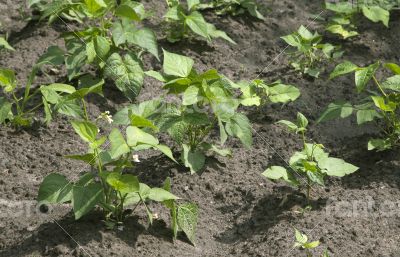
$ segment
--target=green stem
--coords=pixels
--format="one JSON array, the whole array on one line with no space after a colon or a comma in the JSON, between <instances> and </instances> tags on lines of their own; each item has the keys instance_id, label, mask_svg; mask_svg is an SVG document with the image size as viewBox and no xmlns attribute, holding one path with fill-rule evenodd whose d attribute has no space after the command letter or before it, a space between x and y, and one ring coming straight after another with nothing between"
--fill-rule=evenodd
<instances>
[{"instance_id":1,"label":"green stem","mask_svg":"<svg viewBox=\"0 0 400 257\"><path fill-rule=\"evenodd\" d=\"M85 100L82 98L81 100L83 107L84 113L84 117L86 121L89 121L87 110L87 108Z\"/></svg>"},{"instance_id":2,"label":"green stem","mask_svg":"<svg viewBox=\"0 0 400 257\"><path fill-rule=\"evenodd\" d=\"M381 92L386 98L387 96L387 95L384 91L382 87L376 78L374 74L372 77L377 86Z\"/></svg>"},{"instance_id":3,"label":"green stem","mask_svg":"<svg viewBox=\"0 0 400 257\"><path fill-rule=\"evenodd\" d=\"M17 109L18 116L19 115L23 114L20 112L22 112L19 102L19 100L16 96L14 92L12 92L12 96L15 102Z\"/></svg>"}]
</instances>

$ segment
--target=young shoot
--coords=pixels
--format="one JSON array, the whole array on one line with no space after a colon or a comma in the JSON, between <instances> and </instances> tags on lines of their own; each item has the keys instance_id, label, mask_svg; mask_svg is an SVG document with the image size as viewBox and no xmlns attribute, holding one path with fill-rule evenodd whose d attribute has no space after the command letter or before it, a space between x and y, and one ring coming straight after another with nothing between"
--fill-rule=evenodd
<instances>
[{"instance_id":1,"label":"young shoot","mask_svg":"<svg viewBox=\"0 0 400 257\"><path fill-rule=\"evenodd\" d=\"M308 239L307 235L300 232L299 230L295 229L295 237L296 241L294 245L295 248L300 248L305 250L306 256L307 257L313 257L312 250L316 248L320 245L320 242L319 241L315 241L309 242ZM321 257L329 257L328 250L325 250L322 255Z\"/></svg>"},{"instance_id":2,"label":"young shoot","mask_svg":"<svg viewBox=\"0 0 400 257\"><path fill-rule=\"evenodd\" d=\"M262 175L272 180L282 180L296 187L305 187L307 202L310 203L311 188L315 185L325 186L325 177L328 176L342 177L349 174L353 173L358 170L358 167L348 163L341 159L328 156L330 155L324 151L324 147L322 144L314 143L310 143L307 139L306 135L308 124L307 118L302 114L298 112L296 123L285 120L278 121L278 123L286 126L290 131L300 135L303 145L302 151L293 154L288 163L288 169L280 166L272 166L265 170Z\"/></svg>"}]
</instances>

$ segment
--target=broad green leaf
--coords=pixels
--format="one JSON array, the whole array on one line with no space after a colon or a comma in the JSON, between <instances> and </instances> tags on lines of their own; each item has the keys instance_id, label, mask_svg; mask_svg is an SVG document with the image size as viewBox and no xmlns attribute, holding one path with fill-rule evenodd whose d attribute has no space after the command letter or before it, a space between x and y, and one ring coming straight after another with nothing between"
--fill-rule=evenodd
<instances>
[{"instance_id":1,"label":"broad green leaf","mask_svg":"<svg viewBox=\"0 0 400 257\"><path fill-rule=\"evenodd\" d=\"M359 33L356 31L350 31L346 29L341 25L337 24L335 24L327 27L326 30L332 33L341 35L343 38L344 39L351 38L349 37L357 36Z\"/></svg>"},{"instance_id":2,"label":"broad green leaf","mask_svg":"<svg viewBox=\"0 0 400 257\"><path fill-rule=\"evenodd\" d=\"M321 115L318 119L317 122L318 123L338 118L345 118L349 116L353 113L353 108L351 104L351 103L343 101L337 101L339 102L330 103L327 108Z\"/></svg>"},{"instance_id":3,"label":"broad green leaf","mask_svg":"<svg viewBox=\"0 0 400 257\"><path fill-rule=\"evenodd\" d=\"M131 43L141 47L141 48L145 49L150 53L154 55L159 60L158 51L157 39L155 34L151 29L145 28L140 28L142 29L138 29L133 33L128 35L127 40L128 43Z\"/></svg>"},{"instance_id":4,"label":"broad green leaf","mask_svg":"<svg viewBox=\"0 0 400 257\"><path fill-rule=\"evenodd\" d=\"M131 147L135 147L139 144L146 144L154 146L158 145L159 143L158 139L156 138L152 135L147 133L136 127L130 126L126 129L127 140L127 144Z\"/></svg>"},{"instance_id":5,"label":"broad green leaf","mask_svg":"<svg viewBox=\"0 0 400 257\"><path fill-rule=\"evenodd\" d=\"M184 113L183 116L183 121L188 124L199 126L208 125L210 124L210 121L208 115L205 113L194 112L190 112L188 113Z\"/></svg>"},{"instance_id":6,"label":"broad green leaf","mask_svg":"<svg viewBox=\"0 0 400 257\"><path fill-rule=\"evenodd\" d=\"M381 116L374 108L374 104L372 103L364 103L366 104L362 104L355 106L355 109L357 109L357 124L361 124L372 121L376 118L381 118Z\"/></svg>"},{"instance_id":7,"label":"broad green leaf","mask_svg":"<svg viewBox=\"0 0 400 257\"><path fill-rule=\"evenodd\" d=\"M138 13L136 9L136 4L139 4L134 2L125 1L125 2L117 7L115 11L115 15L120 17L127 18L131 20L137 21L141 21L141 15L139 14Z\"/></svg>"},{"instance_id":8,"label":"broad green leaf","mask_svg":"<svg viewBox=\"0 0 400 257\"><path fill-rule=\"evenodd\" d=\"M200 100L199 89L197 86L189 86L185 91L183 94L182 100L182 104L185 105L191 105L195 104Z\"/></svg>"},{"instance_id":9,"label":"broad green leaf","mask_svg":"<svg viewBox=\"0 0 400 257\"><path fill-rule=\"evenodd\" d=\"M400 75L397 75L387 78L387 80L382 83L382 87L385 89L394 90L392 91L400 92Z\"/></svg>"},{"instance_id":10,"label":"broad green leaf","mask_svg":"<svg viewBox=\"0 0 400 257\"><path fill-rule=\"evenodd\" d=\"M68 181L64 176L56 173L52 173L45 177L39 188L38 199L39 202L58 203L62 203L67 202L72 200L72 196L71 192L73 184Z\"/></svg>"},{"instance_id":11,"label":"broad green leaf","mask_svg":"<svg viewBox=\"0 0 400 257\"><path fill-rule=\"evenodd\" d=\"M357 90L359 93L363 91L368 83L374 75L380 64L378 62L376 63L370 65L370 66L363 68L359 68L355 73L355 82Z\"/></svg>"},{"instance_id":12,"label":"broad green leaf","mask_svg":"<svg viewBox=\"0 0 400 257\"><path fill-rule=\"evenodd\" d=\"M86 186L73 186L72 193L72 201L75 218L76 220L80 218L92 210L102 199L103 189L101 185L97 183L93 184L90 184Z\"/></svg>"},{"instance_id":13,"label":"broad green leaf","mask_svg":"<svg viewBox=\"0 0 400 257\"><path fill-rule=\"evenodd\" d=\"M86 49L87 61L88 63L92 63L96 58L97 54L96 53L95 44L93 40L92 40L86 44Z\"/></svg>"},{"instance_id":14,"label":"broad green leaf","mask_svg":"<svg viewBox=\"0 0 400 257\"><path fill-rule=\"evenodd\" d=\"M338 158L328 157L329 158L325 158L318 161L318 164L322 171L329 175L330 176L335 176L340 177L353 173L359 169L359 168L351 164L346 162L343 160Z\"/></svg>"},{"instance_id":15,"label":"broad green leaf","mask_svg":"<svg viewBox=\"0 0 400 257\"><path fill-rule=\"evenodd\" d=\"M286 126L289 130L290 131L296 132L299 128L296 124L290 121L284 120L278 120L280 121L276 122L278 124L282 124Z\"/></svg>"},{"instance_id":16,"label":"broad green leaf","mask_svg":"<svg viewBox=\"0 0 400 257\"><path fill-rule=\"evenodd\" d=\"M155 126L152 121L149 120L141 116L136 115L134 114L130 114L130 120L131 125L136 127L143 128L150 128L154 130L154 131L158 131L158 127Z\"/></svg>"},{"instance_id":17,"label":"broad green leaf","mask_svg":"<svg viewBox=\"0 0 400 257\"><path fill-rule=\"evenodd\" d=\"M265 170L262 174L264 176L270 179L275 180L282 179L286 182L294 186L296 186L300 183L296 180L296 178L291 175L284 167L278 166L271 166L271 167Z\"/></svg>"},{"instance_id":18,"label":"broad green leaf","mask_svg":"<svg viewBox=\"0 0 400 257\"><path fill-rule=\"evenodd\" d=\"M109 138L111 146L110 154L113 159L116 159L122 155L123 155L130 152L130 149L125 140L123 136L120 131L116 128L114 128L109 135Z\"/></svg>"},{"instance_id":19,"label":"broad green leaf","mask_svg":"<svg viewBox=\"0 0 400 257\"><path fill-rule=\"evenodd\" d=\"M84 0L86 7L86 9L91 13L89 14L95 15L97 11L98 11L102 8L108 7L107 6L107 4L102 0Z\"/></svg>"},{"instance_id":20,"label":"broad green leaf","mask_svg":"<svg viewBox=\"0 0 400 257\"><path fill-rule=\"evenodd\" d=\"M246 146L244 147L250 148L252 144L253 141L252 136L252 128L250 123L247 117L243 114L239 113L235 113L235 115L227 122L226 127L227 131L231 136L235 136L239 138L241 142Z\"/></svg>"},{"instance_id":21,"label":"broad green leaf","mask_svg":"<svg viewBox=\"0 0 400 257\"><path fill-rule=\"evenodd\" d=\"M326 9L339 13L346 14L351 14L357 12L357 11L356 7L355 9L351 2L346 2L348 1L343 2L339 2L331 3L327 1L325 1Z\"/></svg>"},{"instance_id":22,"label":"broad green leaf","mask_svg":"<svg viewBox=\"0 0 400 257\"><path fill-rule=\"evenodd\" d=\"M39 60L36 63L36 65L41 66L46 64L53 65L60 65L64 63L64 52L60 47L56 46L50 46L44 54L40 56Z\"/></svg>"},{"instance_id":23,"label":"broad green leaf","mask_svg":"<svg viewBox=\"0 0 400 257\"><path fill-rule=\"evenodd\" d=\"M298 112L297 115L297 125L300 129L302 128L306 129L308 125L308 121L307 119L302 113Z\"/></svg>"},{"instance_id":24,"label":"broad green leaf","mask_svg":"<svg viewBox=\"0 0 400 257\"><path fill-rule=\"evenodd\" d=\"M9 69L0 69L0 86L4 87L5 92L11 92L16 88L17 84L16 77L14 71L13 71Z\"/></svg>"},{"instance_id":25,"label":"broad green leaf","mask_svg":"<svg viewBox=\"0 0 400 257\"><path fill-rule=\"evenodd\" d=\"M269 98L271 102L276 103L285 103L296 100L300 95L300 93L299 89L295 87L290 85L279 84L270 88L269 93Z\"/></svg>"},{"instance_id":26,"label":"broad green leaf","mask_svg":"<svg viewBox=\"0 0 400 257\"><path fill-rule=\"evenodd\" d=\"M151 188L148 198L154 201L161 202L169 200L175 200L179 199L179 198L168 191L162 188Z\"/></svg>"},{"instance_id":27,"label":"broad green leaf","mask_svg":"<svg viewBox=\"0 0 400 257\"><path fill-rule=\"evenodd\" d=\"M386 103L385 98L380 96L371 96L372 99L376 107L377 107L383 111L386 112L391 112L395 111L396 107L396 105L394 102L390 102Z\"/></svg>"},{"instance_id":28,"label":"broad green leaf","mask_svg":"<svg viewBox=\"0 0 400 257\"><path fill-rule=\"evenodd\" d=\"M229 42L233 44L236 44L236 42L231 39L224 31L219 30L215 27L216 26L210 23L207 23L207 31L208 35L212 37L213 38L220 38L224 39Z\"/></svg>"},{"instance_id":29,"label":"broad green leaf","mask_svg":"<svg viewBox=\"0 0 400 257\"><path fill-rule=\"evenodd\" d=\"M74 78L78 76L80 73L81 68L85 65L87 58L86 45L81 42L77 40L74 40L66 42L66 46L68 54L66 58L65 57L65 62L67 70L68 78L70 81Z\"/></svg>"},{"instance_id":30,"label":"broad green leaf","mask_svg":"<svg viewBox=\"0 0 400 257\"><path fill-rule=\"evenodd\" d=\"M159 144L160 145L155 145L154 148L159 150L168 157L172 160L177 163L178 162L174 159L173 154L171 150L168 146Z\"/></svg>"},{"instance_id":31,"label":"broad green leaf","mask_svg":"<svg viewBox=\"0 0 400 257\"><path fill-rule=\"evenodd\" d=\"M105 62L109 52L111 48L111 46L107 38L101 36L97 36L94 41L94 48L96 52L96 56L103 62Z\"/></svg>"},{"instance_id":32,"label":"broad green leaf","mask_svg":"<svg viewBox=\"0 0 400 257\"><path fill-rule=\"evenodd\" d=\"M67 99L64 99L67 97L64 97L60 99L60 101L56 104L55 108L58 112L65 115L70 116L77 118L83 118L83 111L82 109L75 99L71 100Z\"/></svg>"},{"instance_id":33,"label":"broad green leaf","mask_svg":"<svg viewBox=\"0 0 400 257\"><path fill-rule=\"evenodd\" d=\"M145 72L146 75L162 82L167 82L166 78L160 73L156 71L152 70L150 70Z\"/></svg>"},{"instance_id":34,"label":"broad green leaf","mask_svg":"<svg viewBox=\"0 0 400 257\"><path fill-rule=\"evenodd\" d=\"M191 58L184 56L168 52L167 51L163 49L164 57L163 67L164 73L168 75L175 76L183 78L188 77L192 69L194 62Z\"/></svg>"},{"instance_id":35,"label":"broad green leaf","mask_svg":"<svg viewBox=\"0 0 400 257\"><path fill-rule=\"evenodd\" d=\"M202 14L196 11L195 11L190 14L191 15L186 16L185 21L186 25L195 33L209 40L211 39L209 34L208 31L207 23L204 18Z\"/></svg>"},{"instance_id":36,"label":"broad green leaf","mask_svg":"<svg viewBox=\"0 0 400 257\"><path fill-rule=\"evenodd\" d=\"M392 148L392 146L390 142L390 140L386 139L372 139L368 141L368 150L373 150L382 151L387 150Z\"/></svg>"},{"instance_id":37,"label":"broad green leaf","mask_svg":"<svg viewBox=\"0 0 400 257\"><path fill-rule=\"evenodd\" d=\"M12 117L12 104L5 99L7 98L1 97L0 98L0 124L3 124L6 120Z\"/></svg>"},{"instance_id":38,"label":"broad green leaf","mask_svg":"<svg viewBox=\"0 0 400 257\"><path fill-rule=\"evenodd\" d=\"M198 216L198 207L196 204L192 203L186 203L188 204L183 204L178 206L177 211L177 222L180 229L185 233L187 237L194 246L195 244L195 237L197 224Z\"/></svg>"},{"instance_id":39,"label":"broad green leaf","mask_svg":"<svg viewBox=\"0 0 400 257\"><path fill-rule=\"evenodd\" d=\"M90 122L82 121L71 121L71 123L76 133L85 141L91 143L93 143L96 139L98 133L98 129L96 125Z\"/></svg>"},{"instance_id":40,"label":"broad green leaf","mask_svg":"<svg viewBox=\"0 0 400 257\"><path fill-rule=\"evenodd\" d=\"M134 99L139 93L141 89L144 79L144 73L141 66L139 62L135 56L131 54L126 54L123 59L118 53L114 53L108 58L107 63L105 69L105 76L114 80L118 89L122 91L130 100Z\"/></svg>"},{"instance_id":41,"label":"broad green leaf","mask_svg":"<svg viewBox=\"0 0 400 257\"><path fill-rule=\"evenodd\" d=\"M370 20L374 22L378 22L381 21L387 28L388 26L390 14L389 11L382 8L378 6L365 6L365 4L362 8L362 11L364 15L365 16Z\"/></svg>"},{"instance_id":42,"label":"broad green leaf","mask_svg":"<svg viewBox=\"0 0 400 257\"><path fill-rule=\"evenodd\" d=\"M220 144L223 145L226 141L228 137L226 130L223 123L222 123L221 119L218 118L218 122L220 138Z\"/></svg>"},{"instance_id":43,"label":"broad green leaf","mask_svg":"<svg viewBox=\"0 0 400 257\"><path fill-rule=\"evenodd\" d=\"M139 192L140 187L138 178L137 177L130 174L126 174L122 175L118 172L113 172L108 175L106 180L109 185L110 185L116 190L123 194Z\"/></svg>"},{"instance_id":44,"label":"broad green leaf","mask_svg":"<svg viewBox=\"0 0 400 257\"><path fill-rule=\"evenodd\" d=\"M8 43L4 37L0 37L0 50L3 46L6 49L13 51L15 51L15 49Z\"/></svg>"},{"instance_id":45,"label":"broad green leaf","mask_svg":"<svg viewBox=\"0 0 400 257\"><path fill-rule=\"evenodd\" d=\"M296 47L300 47L302 43L301 42L300 37L296 35L290 34L291 35L282 36L281 39L282 39L288 44L291 46Z\"/></svg>"},{"instance_id":46,"label":"broad green leaf","mask_svg":"<svg viewBox=\"0 0 400 257\"><path fill-rule=\"evenodd\" d=\"M193 7L194 7L199 4L200 4L200 0L187 0L187 3L189 11L193 9Z\"/></svg>"},{"instance_id":47,"label":"broad green leaf","mask_svg":"<svg viewBox=\"0 0 400 257\"><path fill-rule=\"evenodd\" d=\"M188 145L184 144L182 146L183 150L181 158L182 158L182 162L184 163L185 167L189 168L191 172L191 174L193 174L197 172L202 169L205 163L205 155L199 151L195 151L193 152Z\"/></svg>"},{"instance_id":48,"label":"broad green leaf","mask_svg":"<svg viewBox=\"0 0 400 257\"><path fill-rule=\"evenodd\" d=\"M400 66L394 63L386 63L384 66L392 71L394 74L399 75L400 75Z\"/></svg>"},{"instance_id":49,"label":"broad green leaf","mask_svg":"<svg viewBox=\"0 0 400 257\"><path fill-rule=\"evenodd\" d=\"M298 32L299 35L304 39L309 40L313 39L314 35L305 27L302 25L301 25L297 32Z\"/></svg>"},{"instance_id":50,"label":"broad green leaf","mask_svg":"<svg viewBox=\"0 0 400 257\"><path fill-rule=\"evenodd\" d=\"M128 125L132 123L132 121L130 118L129 113L142 117L147 119L150 116L154 114L159 113L160 104L160 100L158 99L155 99L151 100L142 102L139 104L134 104L123 108L119 111L113 116L114 124L121 125Z\"/></svg>"},{"instance_id":51,"label":"broad green leaf","mask_svg":"<svg viewBox=\"0 0 400 257\"><path fill-rule=\"evenodd\" d=\"M342 63L337 65L333 71L330 75L330 79L336 78L336 77L353 72L357 70L358 68L358 66L348 61L346 61Z\"/></svg>"}]
</instances>

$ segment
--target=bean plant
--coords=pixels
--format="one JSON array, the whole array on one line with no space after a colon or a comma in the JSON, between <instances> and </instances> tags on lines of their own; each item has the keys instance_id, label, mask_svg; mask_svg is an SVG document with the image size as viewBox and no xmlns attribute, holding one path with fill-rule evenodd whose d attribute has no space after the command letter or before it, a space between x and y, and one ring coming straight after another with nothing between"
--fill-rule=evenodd
<instances>
[{"instance_id":1,"label":"bean plant","mask_svg":"<svg viewBox=\"0 0 400 257\"><path fill-rule=\"evenodd\" d=\"M7 41L8 36L7 34L3 35L0 34L0 50L2 49L6 49L11 51L15 51L15 50ZM1 22L0 24L0 29L1 27Z\"/></svg>"},{"instance_id":2,"label":"bean plant","mask_svg":"<svg viewBox=\"0 0 400 257\"><path fill-rule=\"evenodd\" d=\"M82 76L82 71L85 65L93 65L97 70L99 77L113 80L116 86L128 99L133 100L139 93L142 87L144 76L141 60L143 53L147 52L158 58L158 49L156 35L151 29L140 26L141 22L149 16L141 3L128 0L117 1L113 0L105 1L101 0L54 0L49 4L44 4L40 1L34 1L33 6L38 6L42 13L42 18L52 21L57 18L75 20L83 23L84 28L77 31L67 32L62 35L65 42L66 52L60 48L56 49L58 55L64 56L69 81Z\"/></svg>"},{"instance_id":3,"label":"bean plant","mask_svg":"<svg viewBox=\"0 0 400 257\"><path fill-rule=\"evenodd\" d=\"M252 0L212 0L207 3L203 3L199 5L199 9L215 9L217 15L222 15L226 14L239 15L244 13L247 12L252 16L262 20L264 20L264 16L259 12L259 6L256 1Z\"/></svg>"},{"instance_id":4,"label":"bean plant","mask_svg":"<svg viewBox=\"0 0 400 257\"><path fill-rule=\"evenodd\" d=\"M162 152L172 160L175 161L171 151L167 146L160 144L157 138L132 124L127 127L124 136L118 128L113 128L108 136L111 147L107 148L107 137L99 135L99 127L93 122L86 120L74 120L71 125L75 131L88 146L88 153L82 154L65 156L68 158L82 161L90 165L91 169L81 173L79 179L73 181L58 173L52 173L45 177L39 189L38 201L43 204L52 204L71 203L75 219L79 219L91 211L97 206L103 210L107 227L112 228L123 225L123 221L129 213L128 209L134 210L141 204L146 211L150 225L155 217L148 204L150 200L164 205L170 210L174 237L176 237L179 230L183 231L192 243L194 242L198 211L197 205L193 203L181 203L180 198L171 193L170 179L166 180L163 187L151 187L139 181L138 177L127 171L140 161L139 156L142 150L154 149Z\"/></svg>"},{"instance_id":5,"label":"bean plant","mask_svg":"<svg viewBox=\"0 0 400 257\"><path fill-rule=\"evenodd\" d=\"M215 38L221 38L226 40L235 45L235 42L223 31L219 30L212 24L206 21L201 13L197 11L200 1L198 0L187 0L187 8L181 4L181 1L177 0L166 0L168 5L168 10L164 17L168 25L168 33L167 37L168 41L173 42L179 41L188 36L190 32L200 36L210 41Z\"/></svg>"},{"instance_id":6,"label":"bean plant","mask_svg":"<svg viewBox=\"0 0 400 257\"><path fill-rule=\"evenodd\" d=\"M317 78L323 70L320 64L326 61L330 61L341 57L344 51L339 51L341 47L339 46L335 46L329 43L321 43L323 38L318 32L312 33L307 28L302 25L297 31L291 34L281 37L287 44L295 48L295 49L288 51L288 53L292 67L299 71L312 77Z\"/></svg>"},{"instance_id":7,"label":"bean plant","mask_svg":"<svg viewBox=\"0 0 400 257\"><path fill-rule=\"evenodd\" d=\"M400 102L400 68L397 64L391 63L382 64L377 62L365 67L360 67L348 61L346 61L336 66L330 77L331 79L351 73L354 73L355 83L357 93L363 97L357 104L353 104L347 101L342 100L329 104L327 108L322 114L318 121L321 122L337 118L347 118L355 112L357 117L357 124L359 125L376 120L379 127L380 137L369 140L368 145L369 150L375 149L379 151L386 150L400 144L400 118L398 113ZM390 70L394 75L384 79L379 79L377 75L378 71L383 68Z\"/></svg>"},{"instance_id":8,"label":"bean plant","mask_svg":"<svg viewBox=\"0 0 400 257\"><path fill-rule=\"evenodd\" d=\"M311 250L317 248L320 244L320 242L319 241L315 241L309 242L308 239L307 235L304 234L299 231L300 230L295 229L295 237L296 241L294 245L295 248L300 248L305 250L306 252L306 257L313 257ZM329 257L328 251L326 250L325 250L322 255L321 257Z\"/></svg>"},{"instance_id":9,"label":"bean plant","mask_svg":"<svg viewBox=\"0 0 400 257\"><path fill-rule=\"evenodd\" d=\"M293 186L297 187L302 186L306 186L306 194L307 202L310 203L310 195L312 187L317 184L323 186L325 185L324 181L326 176L342 177L349 174L354 173L359 168L338 158L330 157L328 153L324 151L324 147L322 144L314 143L309 143L306 137L306 133L308 125L308 119L302 114L298 112L296 123L285 120L278 121L278 123L286 126L290 131L300 135L302 141L303 147L302 151L294 153L290 159L288 165L288 169L281 166L272 166L265 170L262 175L272 180L283 180Z\"/></svg>"},{"instance_id":10,"label":"bean plant","mask_svg":"<svg viewBox=\"0 0 400 257\"><path fill-rule=\"evenodd\" d=\"M275 103L287 103L296 100L300 95L300 90L292 85L288 85L284 84L279 80L272 83L265 83L263 80L257 79L250 82L242 81L244 82L237 83L237 87L240 88L241 94L240 99L241 99L240 103L244 106L265 106L268 102Z\"/></svg>"},{"instance_id":11,"label":"bean plant","mask_svg":"<svg viewBox=\"0 0 400 257\"><path fill-rule=\"evenodd\" d=\"M335 13L329 20L326 30L332 33L341 35L345 39L356 36L358 35L356 23L357 19L357 14L361 13L368 19L373 22L382 22L387 28L389 25L390 9L394 7L394 6L388 2L395 2L393 1L386 1L387 3L382 5L382 1L357 1L357 3L353 3L348 1L342 2L325 2L326 9Z\"/></svg>"}]
</instances>

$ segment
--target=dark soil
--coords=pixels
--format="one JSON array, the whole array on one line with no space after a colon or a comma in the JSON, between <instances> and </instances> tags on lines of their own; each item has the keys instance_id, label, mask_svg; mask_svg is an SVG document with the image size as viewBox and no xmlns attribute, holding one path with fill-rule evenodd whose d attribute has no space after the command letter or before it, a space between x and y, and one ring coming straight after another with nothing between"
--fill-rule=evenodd
<instances>
[{"instance_id":1,"label":"dark soil","mask_svg":"<svg viewBox=\"0 0 400 257\"><path fill-rule=\"evenodd\" d=\"M134 171L144 182L158 187L168 175L173 178L173 192L184 199L196 202L200 208L196 247L192 246L183 236L173 243L167 211L155 205L151 207L160 215L153 226L149 227L143 210L138 210L127 220L123 230L108 231L101 221L101 214L95 212L76 222L68 205L50 207L45 214L38 209L35 201L39 185L45 176L58 171L73 180L88 167L81 163L64 159L63 155L85 151L86 147L75 134L66 119L60 117L48 127L37 126L31 129L17 132L10 128L0 127L0 257L33 256L253 256L305 256L304 252L294 248L294 227L306 233L311 240L321 240L321 245L316 252L320 254L326 248L333 257L400 256L400 225L398 200L400 196L399 151L379 153L368 152L365 144L376 128L372 125L357 127L353 119L339 120L322 124L313 123L328 103L337 99L352 99L356 96L351 76L329 82L326 74L315 80L303 77L291 70L284 54L279 55L286 45L278 38L297 29L300 24L309 24L311 15L321 13L323 1L296 0L264 1L265 22L244 16L230 17L217 17L209 12L206 18L228 33L238 44L234 45L218 40L211 43L195 40L182 42L173 45L166 42L160 28L161 18L165 10L164 1L145 0L146 6L158 11L148 25L156 30L160 39L160 47L195 58L198 69L214 68L234 80L260 78L271 82L278 79L298 86L302 93L300 99L283 107L279 105L268 106L260 110L247 110L255 131L253 149L245 149L236 141L228 142L234 153L234 158L210 158L203 173L191 176L185 169L158 155L148 155ZM360 167L358 172L342 179L330 179L325 188L317 187L312 192L312 210L302 214L301 208L306 205L303 193L280 183L276 184L259 175L268 165L282 165L300 145L296 137L274 122L280 119L294 119L298 110L309 117L312 125L309 136L327 147L333 156L337 156ZM24 22L20 13L29 12L20 1L1 1L0 6L1 30L10 32L10 41L16 52L0 52L0 66L14 69L23 83L34 62L51 45L63 46L63 41L58 38L61 32L67 30L61 22L50 25ZM376 60L400 63L399 41L400 35L400 15L394 14L388 30L381 25L362 20L359 28L362 36L344 42L328 35L325 40L344 46L345 58L364 66ZM91 97L90 114L94 117L106 109L114 112L125 103L117 93L110 89L106 89L107 100ZM149 99L159 94L160 84L148 79L138 100ZM160 68L160 63L147 56L147 67ZM37 79L37 84L50 82L46 75ZM53 80L62 80L64 75L62 70ZM311 22L311 28L317 28L319 23ZM397 205L384 206L385 200Z\"/></svg>"}]
</instances>

